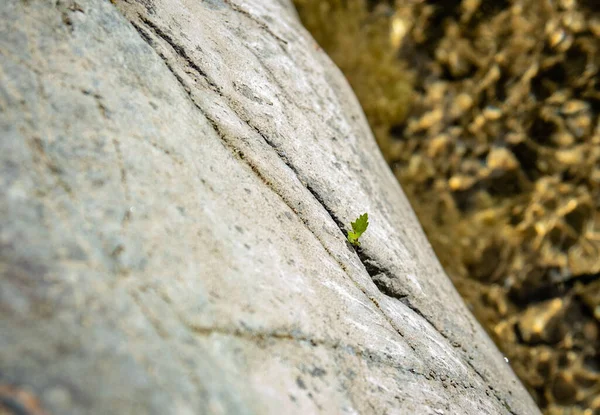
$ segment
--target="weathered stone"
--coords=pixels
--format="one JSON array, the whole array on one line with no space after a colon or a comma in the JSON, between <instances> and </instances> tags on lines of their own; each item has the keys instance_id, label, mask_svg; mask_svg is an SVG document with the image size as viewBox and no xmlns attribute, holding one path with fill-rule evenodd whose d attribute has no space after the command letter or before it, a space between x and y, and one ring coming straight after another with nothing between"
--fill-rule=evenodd
<instances>
[{"instance_id":1,"label":"weathered stone","mask_svg":"<svg viewBox=\"0 0 600 415\"><path fill-rule=\"evenodd\" d=\"M123 0L31 1L6 0L0 8L0 190L0 384L29 391L29 399L52 413L176 414L341 413L539 413L489 338L474 320L439 265L407 201L378 150L357 101L340 73L302 28L286 1ZM347 244L342 227L366 210L372 220L358 253ZM370 274L389 283L385 294L376 287Z\"/></svg>"},{"instance_id":2,"label":"weathered stone","mask_svg":"<svg viewBox=\"0 0 600 415\"><path fill-rule=\"evenodd\" d=\"M542 410L554 407L553 389L555 370L548 377L538 373L536 356L551 352L551 361L558 361L565 350L582 355L600 350L600 341L587 341L588 333L600 331L600 307L597 301L590 307L576 286L581 283L585 293L600 276L600 141L600 18L598 1L561 0L552 2L533 0L493 1L466 0L453 2L365 0L295 0L302 19L355 86L368 83L372 88L356 89L385 157L407 193L442 264L479 320L498 336L496 340L529 390L536 395ZM555 298L563 298L571 311L586 307L586 313L568 312L560 324L566 333L559 346L548 351L543 343L522 343L514 331L515 321L529 308ZM391 91L406 78L412 81L411 107L405 119L391 119L388 108L370 111L381 98L381 91ZM578 392L575 402L559 406L561 412L589 413L599 410L600 401ZM370 43L367 55L386 56L391 52L396 60L360 60L363 50L346 45ZM503 247L496 259L486 261L497 245ZM391 42L378 42L380 31L387 32ZM404 28L401 38L394 35L397 23ZM401 76L387 76L394 72L403 71Z\"/></svg>"}]
</instances>

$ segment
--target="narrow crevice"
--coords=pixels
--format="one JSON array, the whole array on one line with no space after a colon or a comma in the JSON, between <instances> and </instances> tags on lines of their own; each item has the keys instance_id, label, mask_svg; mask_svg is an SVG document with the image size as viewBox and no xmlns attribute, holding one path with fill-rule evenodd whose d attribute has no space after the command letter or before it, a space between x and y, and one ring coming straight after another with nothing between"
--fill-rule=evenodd
<instances>
[{"instance_id":1,"label":"narrow crevice","mask_svg":"<svg viewBox=\"0 0 600 415\"><path fill-rule=\"evenodd\" d=\"M232 10L245 16L256 24L262 29L264 30L270 35L277 40L283 50L283 47L289 43L287 41L276 34L267 26L267 24L260 20L256 17L236 4L233 3L229 0L224 0L224 3L228 5Z\"/></svg>"},{"instance_id":2,"label":"narrow crevice","mask_svg":"<svg viewBox=\"0 0 600 415\"><path fill-rule=\"evenodd\" d=\"M138 18L146 25L152 29L155 34L166 42L175 52L179 56L184 60L186 64L206 80L212 90L222 95L221 90L211 78L207 75L205 71L201 69L187 53L184 48L172 39L172 37L150 20L139 14Z\"/></svg>"},{"instance_id":3,"label":"narrow crevice","mask_svg":"<svg viewBox=\"0 0 600 415\"><path fill-rule=\"evenodd\" d=\"M447 338L426 316L415 306L412 303L408 297L409 296L406 296L401 299L401 302L405 305L416 314L426 321L438 332L445 338Z\"/></svg>"},{"instance_id":4,"label":"narrow crevice","mask_svg":"<svg viewBox=\"0 0 600 415\"><path fill-rule=\"evenodd\" d=\"M334 345L328 345L326 341L299 334L294 334L281 330L273 330L268 332L248 329L236 328L208 327L198 326L188 322L183 317L179 316L180 321L187 327L195 333L204 336L208 336L215 334L234 337L254 342L269 340L287 340L297 342L305 342L310 344L313 346L325 346L335 348ZM352 346L343 346L347 348Z\"/></svg>"},{"instance_id":5,"label":"narrow crevice","mask_svg":"<svg viewBox=\"0 0 600 415\"><path fill-rule=\"evenodd\" d=\"M306 183L305 186L309 192L328 214L336 225L337 225L341 232L345 235L346 231L345 227L343 223L337 216L327 205L323 199L317 191L316 192L310 183Z\"/></svg>"},{"instance_id":6,"label":"narrow crevice","mask_svg":"<svg viewBox=\"0 0 600 415\"><path fill-rule=\"evenodd\" d=\"M57 184L62 188L69 197L73 198L73 193L70 185L63 179L64 171L59 165L52 161L45 149L43 140L40 137L36 136L31 140L27 140L26 142L34 156L37 165L43 166L50 172L51 176L55 179Z\"/></svg>"},{"instance_id":7,"label":"narrow crevice","mask_svg":"<svg viewBox=\"0 0 600 415\"><path fill-rule=\"evenodd\" d=\"M127 171L125 167L124 159L119 141L115 137L112 141L114 146L117 159L119 166L120 181L123 189L124 195L124 200L126 205L126 209L121 222L121 227L124 232L127 228L131 219L130 210L130 202L131 198L130 193L128 182ZM116 257L120 251L118 249L113 252L113 257ZM121 251L123 248L120 245Z\"/></svg>"},{"instance_id":8,"label":"narrow crevice","mask_svg":"<svg viewBox=\"0 0 600 415\"><path fill-rule=\"evenodd\" d=\"M472 370L482 381L487 387L486 391L490 391L494 397L504 408L508 410L511 415L518 415L510 406L506 400L506 399L502 398L494 388L490 386L490 384L487 378L471 361L472 360L467 359L467 363Z\"/></svg>"},{"instance_id":9,"label":"narrow crevice","mask_svg":"<svg viewBox=\"0 0 600 415\"><path fill-rule=\"evenodd\" d=\"M181 85L188 95L190 94L190 89L185 83L183 79L172 67L167 58L163 53L159 51L154 40L143 28L134 22L132 20L131 23L138 33L139 33L143 40L147 42L148 44L158 55L178 82ZM141 17L139 19L146 20Z\"/></svg>"},{"instance_id":10,"label":"narrow crevice","mask_svg":"<svg viewBox=\"0 0 600 415\"><path fill-rule=\"evenodd\" d=\"M130 290L130 294L132 299L146 319L150 323L154 330L161 339L165 340L169 338L169 333L164 327L161 319L157 318L154 314L141 298L139 293L134 290Z\"/></svg>"},{"instance_id":11,"label":"narrow crevice","mask_svg":"<svg viewBox=\"0 0 600 415\"><path fill-rule=\"evenodd\" d=\"M134 290L130 290L130 294L134 302L144 316L153 328L157 335L165 342L169 341L169 333L165 328L162 322L162 320L153 314L150 307L148 307L140 296L141 293ZM202 383L196 373L192 372L190 374L190 378L197 389L199 391L203 390ZM181 365L185 367L187 363L177 354L175 354Z\"/></svg>"},{"instance_id":12,"label":"narrow crevice","mask_svg":"<svg viewBox=\"0 0 600 415\"><path fill-rule=\"evenodd\" d=\"M380 265L377 261L368 256L362 248L358 247L356 251L358 256L372 280L379 290L381 292L387 296L393 298L400 300L406 299L409 295L402 287L398 278L394 276L394 273L389 270L382 267Z\"/></svg>"},{"instance_id":13,"label":"narrow crevice","mask_svg":"<svg viewBox=\"0 0 600 415\"><path fill-rule=\"evenodd\" d=\"M418 308L412 303L408 295L407 295L400 298L399 299L402 303L429 324L432 328L434 330L438 333L451 345L456 348L458 348L461 346L460 343L450 337L444 330L440 328L428 317Z\"/></svg>"},{"instance_id":14,"label":"narrow crevice","mask_svg":"<svg viewBox=\"0 0 600 415\"><path fill-rule=\"evenodd\" d=\"M261 331L239 328L207 327L197 326L185 321L180 315L179 320L194 333L203 336L210 336L214 334L225 336L230 336L254 343L259 345L269 341L287 341L295 343L302 343L307 344L313 347L323 347L327 349L350 354L353 356L360 356L363 360L373 364L387 367L391 367L402 373L409 373L425 379L431 381L444 384L448 383L464 387L465 389L474 386L459 382L459 379L453 380L438 376L433 370L427 374L418 371L412 368L407 368L399 363L393 361L391 356L388 354L369 349L365 349L352 345L338 341L332 342L321 339L314 338L301 333L293 334L283 330Z\"/></svg>"},{"instance_id":15,"label":"narrow crevice","mask_svg":"<svg viewBox=\"0 0 600 415\"><path fill-rule=\"evenodd\" d=\"M383 273L379 273L381 274L370 275L374 283L381 292L389 297L397 299L401 301L408 297L408 294L402 294L398 292L390 282L391 278Z\"/></svg>"},{"instance_id":16,"label":"narrow crevice","mask_svg":"<svg viewBox=\"0 0 600 415\"><path fill-rule=\"evenodd\" d=\"M150 35L135 22L134 21L130 21L130 22L134 28L146 43L154 50L156 50L154 41ZM142 19L142 17L139 18Z\"/></svg>"},{"instance_id":17,"label":"narrow crevice","mask_svg":"<svg viewBox=\"0 0 600 415\"><path fill-rule=\"evenodd\" d=\"M248 46L246 46L246 50L255 57L256 61L261 67L269 76L269 79L279 88L279 92L284 96L289 104L294 106L302 112L307 111L314 111L314 108L302 106L298 104L297 100L294 100L288 91L288 88L285 88L280 82L277 76L273 72L262 60L255 50ZM311 83L310 86L316 97L320 95L314 91L314 88ZM287 56L290 56L288 52L285 49L284 52ZM291 61L293 59L290 57ZM326 122L325 120L322 121Z\"/></svg>"},{"instance_id":18,"label":"narrow crevice","mask_svg":"<svg viewBox=\"0 0 600 415\"><path fill-rule=\"evenodd\" d=\"M425 321L451 345L455 348L462 348L462 346L459 342L455 340L448 334L444 330L440 328L428 317L418 308L411 302L409 295L399 297L400 301L411 310Z\"/></svg>"}]
</instances>

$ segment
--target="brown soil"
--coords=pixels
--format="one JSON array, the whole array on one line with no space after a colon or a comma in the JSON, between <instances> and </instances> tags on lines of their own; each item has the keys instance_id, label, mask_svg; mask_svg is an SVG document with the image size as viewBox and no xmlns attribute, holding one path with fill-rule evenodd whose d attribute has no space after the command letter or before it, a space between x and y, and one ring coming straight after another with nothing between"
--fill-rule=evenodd
<instances>
[{"instance_id":1,"label":"brown soil","mask_svg":"<svg viewBox=\"0 0 600 415\"><path fill-rule=\"evenodd\" d=\"M546 414L600 414L600 0L501 0L410 0L393 2L358 0L295 0L303 22L346 75L360 99L383 152L407 194L442 264L470 307L510 360L514 369Z\"/></svg>"}]
</instances>

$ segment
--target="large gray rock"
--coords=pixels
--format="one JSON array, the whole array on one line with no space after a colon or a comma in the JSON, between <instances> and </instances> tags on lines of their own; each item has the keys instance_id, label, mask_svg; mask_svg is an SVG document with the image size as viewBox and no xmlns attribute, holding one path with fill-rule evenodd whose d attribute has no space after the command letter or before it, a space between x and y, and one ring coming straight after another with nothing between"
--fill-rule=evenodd
<instances>
[{"instance_id":1,"label":"large gray rock","mask_svg":"<svg viewBox=\"0 0 600 415\"><path fill-rule=\"evenodd\" d=\"M474 320L439 265L402 191L379 153L360 108L345 80L299 23L288 1L180 0L3 0L0 6L0 226L0 406L41 407L54 414L271 414L350 413L373 414L537 414L538 410L486 334ZM372 218L358 254L346 241L343 228L364 211Z\"/></svg>"}]
</instances>

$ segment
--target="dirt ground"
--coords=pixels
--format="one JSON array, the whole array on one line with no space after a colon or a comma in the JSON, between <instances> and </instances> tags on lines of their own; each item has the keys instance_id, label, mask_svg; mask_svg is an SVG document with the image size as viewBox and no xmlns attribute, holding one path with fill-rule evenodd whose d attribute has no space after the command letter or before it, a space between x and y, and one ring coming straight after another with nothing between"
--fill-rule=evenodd
<instances>
[{"instance_id":1,"label":"dirt ground","mask_svg":"<svg viewBox=\"0 0 600 415\"><path fill-rule=\"evenodd\" d=\"M373 0L295 0L296 6L306 27L340 67L356 91L387 161L405 190L439 258L469 306L507 356L513 368L546 414L600 414L600 0L442 0L377 1Z\"/></svg>"}]
</instances>

